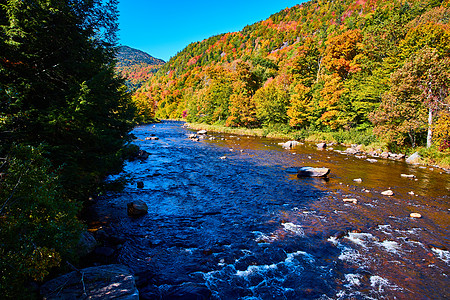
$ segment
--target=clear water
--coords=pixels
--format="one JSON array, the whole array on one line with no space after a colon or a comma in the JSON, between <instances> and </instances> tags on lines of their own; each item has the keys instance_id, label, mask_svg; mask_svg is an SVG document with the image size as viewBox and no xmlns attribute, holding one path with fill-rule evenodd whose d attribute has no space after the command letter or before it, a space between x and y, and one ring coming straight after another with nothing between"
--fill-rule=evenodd
<instances>
[{"instance_id":1,"label":"clear water","mask_svg":"<svg viewBox=\"0 0 450 300\"><path fill-rule=\"evenodd\" d=\"M450 225L450 175L438 169L408 165L403 162L382 160L372 164L364 159L340 154L332 150L320 151L313 145L302 145L287 151L277 144L280 140L210 133L205 140L195 142L186 137L193 132L181 127L183 123L170 121L159 124L142 126L135 128L136 144L151 154L148 160L127 163L124 171L134 179L121 193L106 195L96 205L100 216L126 237L126 242L120 250L118 260L131 268L137 276L140 290L156 290L163 294L168 287L188 282L205 284L211 291L214 299L450 299ZM303 166L323 166L332 169L328 180L307 178L298 180L291 170ZM140 218L128 218L125 205L132 200L144 200L149 206L149 214ZM417 175L417 180L400 177L401 173ZM357 198L357 204L343 202L343 198ZM144 140L153 133L161 139L156 141ZM421 219L409 218L411 212L423 214ZM380 194L390 188L395 194L390 197ZM144 189L136 189L136 181L144 181ZM354 182L354 178L361 178L362 182Z\"/></svg>"}]
</instances>

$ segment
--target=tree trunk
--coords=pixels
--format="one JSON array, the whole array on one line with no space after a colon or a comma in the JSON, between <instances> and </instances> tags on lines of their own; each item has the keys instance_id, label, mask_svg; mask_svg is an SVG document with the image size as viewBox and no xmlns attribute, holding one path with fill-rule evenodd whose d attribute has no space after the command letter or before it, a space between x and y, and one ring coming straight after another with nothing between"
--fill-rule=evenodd
<instances>
[{"instance_id":1,"label":"tree trunk","mask_svg":"<svg viewBox=\"0 0 450 300\"><path fill-rule=\"evenodd\" d=\"M433 116L433 112L431 108L429 108L428 123L427 141L427 148L430 148L432 144L432 128Z\"/></svg>"}]
</instances>

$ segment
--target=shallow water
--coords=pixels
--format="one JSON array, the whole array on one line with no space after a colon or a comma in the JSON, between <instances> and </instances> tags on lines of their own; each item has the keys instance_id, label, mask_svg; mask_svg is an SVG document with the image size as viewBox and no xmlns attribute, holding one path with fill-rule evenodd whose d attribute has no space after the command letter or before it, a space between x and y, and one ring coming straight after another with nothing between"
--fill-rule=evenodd
<instances>
[{"instance_id":1,"label":"shallow water","mask_svg":"<svg viewBox=\"0 0 450 300\"><path fill-rule=\"evenodd\" d=\"M136 144L151 154L148 160L128 162L124 171L134 179L121 193L106 195L95 204L100 218L106 220L125 236L126 241L118 253L118 261L130 267L137 276L141 295L163 295L170 287L188 282L204 284L211 290L213 299L450 299L450 240L449 175L441 170L410 165L403 162L378 159L375 163L329 150L319 152L314 145L302 145L288 151L278 145L279 140L212 133L198 143L187 138L191 131L182 127L182 123L169 121L160 124L135 127ZM328 180L307 178L299 179L290 171L299 166L323 166L332 169ZM132 200L144 200L149 206L149 214L140 218L128 218L125 205ZM411 212L423 214L421 219L409 218ZM390 188L395 194L390 197L380 194ZM357 204L343 202L343 198L356 198ZM415 174L417 179L402 178L400 174ZM144 181L144 189L136 189L136 181ZM157 141L144 140L152 134L160 137ZM359 177L363 182L354 182Z\"/></svg>"}]
</instances>

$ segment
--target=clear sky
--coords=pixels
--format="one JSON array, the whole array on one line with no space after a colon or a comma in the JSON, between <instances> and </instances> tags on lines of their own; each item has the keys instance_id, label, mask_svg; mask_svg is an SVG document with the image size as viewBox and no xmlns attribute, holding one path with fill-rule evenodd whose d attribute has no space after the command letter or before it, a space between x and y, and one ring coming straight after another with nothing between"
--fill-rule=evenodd
<instances>
[{"instance_id":1,"label":"clear sky","mask_svg":"<svg viewBox=\"0 0 450 300\"><path fill-rule=\"evenodd\" d=\"M120 14L119 21L119 33L120 43L146 52L155 57L167 61L192 42L200 41L211 36L223 33L239 31L246 26L268 18L271 15L287 7L291 7L306 1L300 0L168 0L120 0L119 9Z\"/></svg>"}]
</instances>

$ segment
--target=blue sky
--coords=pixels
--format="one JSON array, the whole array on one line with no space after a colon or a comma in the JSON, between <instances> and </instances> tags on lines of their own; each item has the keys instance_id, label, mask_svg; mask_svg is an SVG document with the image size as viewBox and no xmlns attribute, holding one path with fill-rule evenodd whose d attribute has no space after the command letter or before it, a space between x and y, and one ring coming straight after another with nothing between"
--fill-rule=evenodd
<instances>
[{"instance_id":1,"label":"blue sky","mask_svg":"<svg viewBox=\"0 0 450 300\"><path fill-rule=\"evenodd\" d=\"M120 43L146 52L155 57L167 60L192 42L200 41L211 36L222 33L239 31L246 26L267 18L271 15L287 7L291 7L299 3L306 2L301 0L226 0L220 1L212 0L189 0L181 1L161 0L157 1L151 0L120 0L119 9L120 14L119 21L119 33Z\"/></svg>"}]
</instances>

